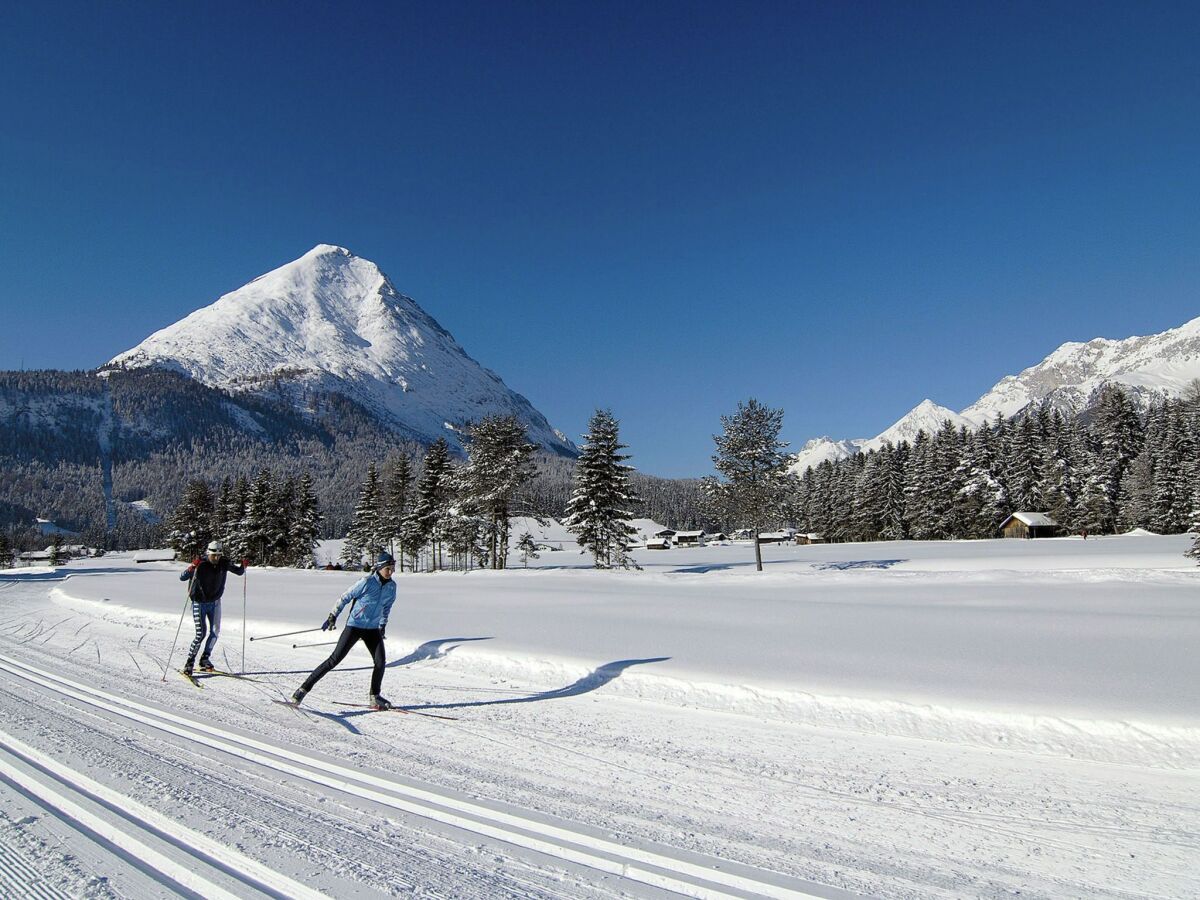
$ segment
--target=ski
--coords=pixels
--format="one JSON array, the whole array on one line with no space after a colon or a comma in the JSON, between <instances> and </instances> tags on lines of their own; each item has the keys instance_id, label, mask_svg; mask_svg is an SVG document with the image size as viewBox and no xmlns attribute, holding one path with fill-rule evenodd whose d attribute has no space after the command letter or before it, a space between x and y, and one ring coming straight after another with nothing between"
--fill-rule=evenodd
<instances>
[{"instance_id":1,"label":"ski","mask_svg":"<svg viewBox=\"0 0 1200 900\"><path fill-rule=\"evenodd\" d=\"M300 704L289 700L282 700L271 698L271 702L276 704L285 706L294 709L300 709Z\"/></svg>"},{"instance_id":2,"label":"ski","mask_svg":"<svg viewBox=\"0 0 1200 900\"><path fill-rule=\"evenodd\" d=\"M253 678L246 675L218 670L201 670L197 673L197 677L205 677L209 676L220 677L226 677L258 683L262 683L257 679Z\"/></svg>"},{"instance_id":3,"label":"ski","mask_svg":"<svg viewBox=\"0 0 1200 900\"><path fill-rule=\"evenodd\" d=\"M412 714L427 717L440 719L457 721L459 717L431 713L415 710L406 709L394 706L387 709L378 709L365 704L342 701L329 701L336 705L356 708L371 712L392 712L406 714Z\"/></svg>"},{"instance_id":4,"label":"ski","mask_svg":"<svg viewBox=\"0 0 1200 900\"><path fill-rule=\"evenodd\" d=\"M194 686L203 690L203 686L193 674L190 674L183 670L176 670Z\"/></svg>"}]
</instances>

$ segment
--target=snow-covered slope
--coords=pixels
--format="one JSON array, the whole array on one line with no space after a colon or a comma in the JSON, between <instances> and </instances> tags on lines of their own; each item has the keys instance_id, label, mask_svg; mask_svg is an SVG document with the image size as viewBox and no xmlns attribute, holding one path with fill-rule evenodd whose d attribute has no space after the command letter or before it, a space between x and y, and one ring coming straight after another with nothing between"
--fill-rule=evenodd
<instances>
[{"instance_id":1,"label":"snow-covered slope","mask_svg":"<svg viewBox=\"0 0 1200 900\"><path fill-rule=\"evenodd\" d=\"M376 264L335 245L319 245L300 258L258 278L166 328L110 361L107 367L176 369L207 385L234 392L251 391L282 395L302 410L317 409L326 395L339 394L363 405L382 421L427 443L440 435L460 447L458 428L487 414L514 414L527 426L530 440L550 450L572 454L575 448L522 396L508 388L499 377L473 360L448 332L410 298L399 293Z\"/></svg>"},{"instance_id":2,"label":"snow-covered slope","mask_svg":"<svg viewBox=\"0 0 1200 900\"><path fill-rule=\"evenodd\" d=\"M973 423L963 416L926 398L897 422L874 438L860 444L863 452L879 449L886 441L896 445L903 441L913 442L919 431L923 430L930 434L937 432L948 419L957 428L962 426L971 427Z\"/></svg>"},{"instance_id":3,"label":"snow-covered slope","mask_svg":"<svg viewBox=\"0 0 1200 900\"><path fill-rule=\"evenodd\" d=\"M825 461L835 462L862 451L862 447L869 439L856 439L836 441L826 435L808 440L792 458L791 470L801 475L809 468L815 468Z\"/></svg>"},{"instance_id":4,"label":"snow-covered slope","mask_svg":"<svg viewBox=\"0 0 1200 900\"><path fill-rule=\"evenodd\" d=\"M1029 406L1046 402L1065 412L1077 413L1089 407L1102 387L1109 384L1121 384L1139 404L1145 405L1157 397L1179 397L1193 380L1200 379L1200 317L1159 334L1116 340L1097 338L1086 343L1066 342L1040 363L1016 375L1003 377L989 392L959 414L926 399L888 429L871 439L834 440L826 436L809 440L793 458L791 469L798 474L827 460L836 460L881 447L885 441L911 441L920 429L933 434L948 419L956 426L973 428L994 420L998 414L1009 418Z\"/></svg>"},{"instance_id":5,"label":"snow-covered slope","mask_svg":"<svg viewBox=\"0 0 1200 900\"><path fill-rule=\"evenodd\" d=\"M1156 396L1178 397L1191 381L1200 377L1200 317L1177 328L1153 335L1116 340L1097 338L1085 343L1069 342L1061 346L1040 363L1023 371L1019 375L1006 377L961 414L978 425L995 418L996 414L1011 416L1030 404L1047 400L1063 410L1077 411L1086 407L1093 394L1105 384L1121 384L1143 403Z\"/></svg>"},{"instance_id":6,"label":"snow-covered slope","mask_svg":"<svg viewBox=\"0 0 1200 900\"><path fill-rule=\"evenodd\" d=\"M949 420L957 427L963 426L972 427L971 422L949 409L926 399L887 429L873 438L836 441L826 436L809 440L793 457L790 469L800 476L810 467L814 468L827 460L836 461L860 453L880 449L887 441L895 445L906 440L912 442L921 429L931 434L940 429L945 421Z\"/></svg>"}]
</instances>

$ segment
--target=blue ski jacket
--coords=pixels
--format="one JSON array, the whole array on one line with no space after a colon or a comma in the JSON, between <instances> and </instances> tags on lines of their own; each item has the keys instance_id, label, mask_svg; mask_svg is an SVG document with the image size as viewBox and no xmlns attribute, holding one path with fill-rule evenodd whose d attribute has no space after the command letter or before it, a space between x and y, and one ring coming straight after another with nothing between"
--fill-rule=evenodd
<instances>
[{"instance_id":1,"label":"blue ski jacket","mask_svg":"<svg viewBox=\"0 0 1200 900\"><path fill-rule=\"evenodd\" d=\"M393 578L384 583L376 572L365 577L353 585L337 602L331 612L336 618L347 604L353 604L346 622L347 626L366 629L375 629L386 625L390 611L396 596L396 586Z\"/></svg>"}]
</instances>

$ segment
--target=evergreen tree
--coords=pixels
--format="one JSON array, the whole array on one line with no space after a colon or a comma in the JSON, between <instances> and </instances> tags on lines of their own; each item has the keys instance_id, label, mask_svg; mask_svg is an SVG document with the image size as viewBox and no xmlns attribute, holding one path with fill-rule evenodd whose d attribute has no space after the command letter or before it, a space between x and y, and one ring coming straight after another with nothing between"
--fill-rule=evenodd
<instances>
[{"instance_id":1,"label":"evergreen tree","mask_svg":"<svg viewBox=\"0 0 1200 900\"><path fill-rule=\"evenodd\" d=\"M631 523L630 506L638 501L631 488L629 474L633 467L623 464L630 456L619 452L627 447L619 441L619 423L609 410L597 409L592 416L576 466L575 489L568 503L564 525L577 539L583 551L592 553L595 568L627 568L633 563L628 553L628 546L636 532Z\"/></svg>"},{"instance_id":2,"label":"evergreen tree","mask_svg":"<svg viewBox=\"0 0 1200 900\"><path fill-rule=\"evenodd\" d=\"M193 479L186 487L182 498L170 516L167 523L168 532L167 537L168 544L180 558L189 560L201 555L213 537L213 515L214 499L209 485L202 480Z\"/></svg>"},{"instance_id":3,"label":"evergreen tree","mask_svg":"<svg viewBox=\"0 0 1200 900\"><path fill-rule=\"evenodd\" d=\"M289 476L281 482L276 482L270 495L270 540L268 552L273 565L291 565L294 560L294 550L292 544L292 532L298 486L296 477Z\"/></svg>"},{"instance_id":4,"label":"evergreen tree","mask_svg":"<svg viewBox=\"0 0 1200 900\"><path fill-rule=\"evenodd\" d=\"M423 460L423 470L418 483L416 501L411 512L406 532L411 550L415 554L428 544L431 548L431 569L441 568L440 544L443 537L445 521L453 498L454 473L450 458L448 445L443 437L439 439L428 448Z\"/></svg>"},{"instance_id":5,"label":"evergreen tree","mask_svg":"<svg viewBox=\"0 0 1200 900\"><path fill-rule=\"evenodd\" d=\"M1117 386L1107 386L1102 391L1093 428L1095 450L1092 459L1093 463L1085 488L1088 523L1098 532L1115 532L1119 521L1122 502L1121 485L1127 470L1141 450L1143 439L1143 427L1135 409L1124 390Z\"/></svg>"},{"instance_id":6,"label":"evergreen tree","mask_svg":"<svg viewBox=\"0 0 1200 900\"><path fill-rule=\"evenodd\" d=\"M881 494L878 499L881 504L879 517L880 529L880 538L884 540L905 540L908 536L904 514L906 481L905 468L909 447L908 442L903 442L897 447L893 448L889 443L885 443L882 453L884 458L882 475L883 479Z\"/></svg>"},{"instance_id":7,"label":"evergreen tree","mask_svg":"<svg viewBox=\"0 0 1200 900\"><path fill-rule=\"evenodd\" d=\"M342 557L344 562L354 568L362 568L365 556L368 560L375 557L384 547L383 520L379 476L375 464L371 462L359 494L359 498L355 507L350 528L346 536Z\"/></svg>"},{"instance_id":8,"label":"evergreen tree","mask_svg":"<svg viewBox=\"0 0 1200 900\"><path fill-rule=\"evenodd\" d=\"M768 408L752 398L746 404L739 403L737 412L730 416L722 416L723 434L713 436L717 451L712 458L716 469L724 481L713 478L708 481L709 490L719 508L740 527L748 527L752 530L757 570L762 571L760 534L765 526L778 524L780 509L790 488L787 457L783 451L788 444L779 440L784 411Z\"/></svg>"},{"instance_id":9,"label":"evergreen tree","mask_svg":"<svg viewBox=\"0 0 1200 900\"><path fill-rule=\"evenodd\" d=\"M404 535L404 526L409 504L413 477L411 461L407 455L401 454L391 464L387 485L383 517L384 531L392 545L391 551L396 558L402 572L405 558Z\"/></svg>"},{"instance_id":10,"label":"evergreen tree","mask_svg":"<svg viewBox=\"0 0 1200 900\"><path fill-rule=\"evenodd\" d=\"M1179 403L1168 404L1163 417L1163 434L1154 449L1154 486L1150 529L1165 534L1181 533L1187 529L1190 519L1193 486L1188 477L1189 466L1195 454L1195 445L1187 430L1186 422Z\"/></svg>"},{"instance_id":11,"label":"evergreen tree","mask_svg":"<svg viewBox=\"0 0 1200 900\"><path fill-rule=\"evenodd\" d=\"M56 532L52 537L49 548L49 553L48 566L55 567L66 561L63 557L63 538L61 534Z\"/></svg>"},{"instance_id":12,"label":"evergreen tree","mask_svg":"<svg viewBox=\"0 0 1200 900\"><path fill-rule=\"evenodd\" d=\"M12 546L7 535L0 531L0 569L5 569L13 567L14 558L14 554Z\"/></svg>"},{"instance_id":13,"label":"evergreen tree","mask_svg":"<svg viewBox=\"0 0 1200 900\"><path fill-rule=\"evenodd\" d=\"M521 554L522 566L527 568L528 560L540 558L536 544L531 533L525 531L521 536L517 544L516 549Z\"/></svg>"},{"instance_id":14,"label":"evergreen tree","mask_svg":"<svg viewBox=\"0 0 1200 900\"><path fill-rule=\"evenodd\" d=\"M914 438L909 459L909 474L906 490L905 519L909 533L915 540L926 540L935 537L935 524L936 515L933 499L936 493L935 479L937 475L934 463L935 456L930 435L922 428Z\"/></svg>"},{"instance_id":15,"label":"evergreen tree","mask_svg":"<svg viewBox=\"0 0 1200 900\"><path fill-rule=\"evenodd\" d=\"M320 513L312 476L306 471L299 480L296 490L294 513L291 520L289 545L293 564L303 568L311 568L314 564L314 550L316 546L322 517Z\"/></svg>"},{"instance_id":16,"label":"evergreen tree","mask_svg":"<svg viewBox=\"0 0 1200 900\"><path fill-rule=\"evenodd\" d=\"M220 516L221 526L217 533L224 543L231 558L246 558L252 555L247 531L250 484L246 477L240 476L231 482L228 494L223 489L220 501Z\"/></svg>"},{"instance_id":17,"label":"evergreen tree","mask_svg":"<svg viewBox=\"0 0 1200 900\"><path fill-rule=\"evenodd\" d=\"M510 520L518 493L532 477L536 469L532 458L537 448L526 440L526 428L513 415L503 416L487 416L469 429L468 462L459 476L460 497L465 507L478 511L482 519L493 569L505 568L508 547Z\"/></svg>"},{"instance_id":18,"label":"evergreen tree","mask_svg":"<svg viewBox=\"0 0 1200 900\"><path fill-rule=\"evenodd\" d=\"M275 524L277 519L274 508L273 487L273 477L270 471L264 468L258 474L249 489L242 526L242 535L249 552L249 556L261 565L269 564L271 560L271 552L277 537Z\"/></svg>"}]
</instances>

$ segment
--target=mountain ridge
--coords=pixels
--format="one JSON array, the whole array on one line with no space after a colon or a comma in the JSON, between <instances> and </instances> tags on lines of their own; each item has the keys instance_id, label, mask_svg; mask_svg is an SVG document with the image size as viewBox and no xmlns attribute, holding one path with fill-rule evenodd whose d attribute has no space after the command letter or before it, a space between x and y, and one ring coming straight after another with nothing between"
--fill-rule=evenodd
<instances>
[{"instance_id":1,"label":"mountain ridge","mask_svg":"<svg viewBox=\"0 0 1200 900\"><path fill-rule=\"evenodd\" d=\"M827 436L810 440L793 456L790 469L798 474L827 460L833 461L881 447L885 441L912 440L918 427L933 433L947 418L957 427L977 428L1001 416L1009 419L1045 402L1065 413L1087 412L1106 385L1115 384L1123 386L1137 405L1145 409L1154 399L1180 396L1194 380L1200 379L1200 316L1174 328L1155 334L1118 339L1096 338L1086 342L1065 342L1038 363L1014 375L1005 376L975 402L958 413L926 399L873 439L836 440Z\"/></svg>"},{"instance_id":2,"label":"mountain ridge","mask_svg":"<svg viewBox=\"0 0 1200 900\"><path fill-rule=\"evenodd\" d=\"M526 398L506 386L500 377L471 358L450 333L411 298L399 292L376 264L336 244L318 244L304 255L258 277L166 327L109 361L102 369L167 368L229 393L267 393L309 413L329 395L342 395L369 410L397 432L427 444L441 436L459 451L464 448L462 428L486 415L514 415L526 426L530 441L552 452L571 457L577 450Z\"/></svg>"}]
</instances>

